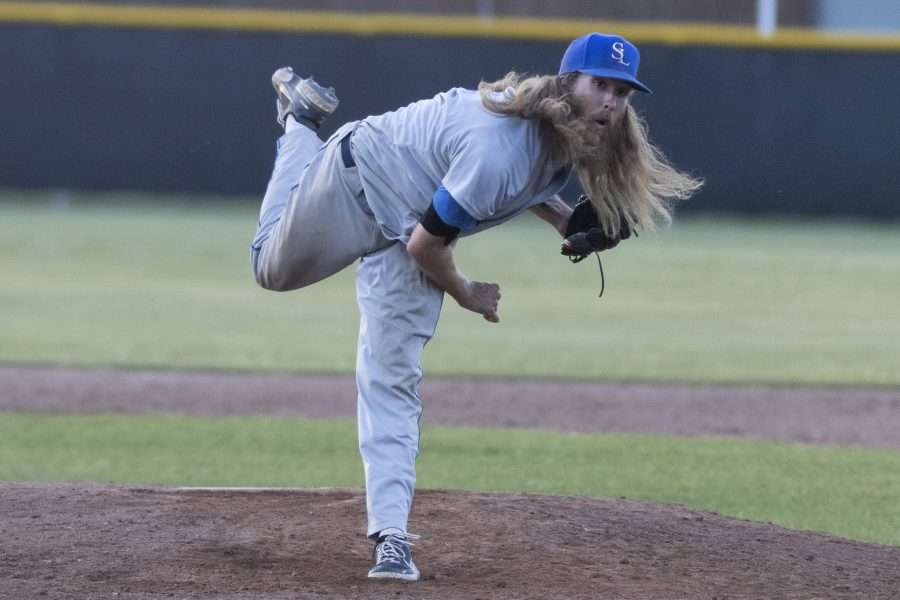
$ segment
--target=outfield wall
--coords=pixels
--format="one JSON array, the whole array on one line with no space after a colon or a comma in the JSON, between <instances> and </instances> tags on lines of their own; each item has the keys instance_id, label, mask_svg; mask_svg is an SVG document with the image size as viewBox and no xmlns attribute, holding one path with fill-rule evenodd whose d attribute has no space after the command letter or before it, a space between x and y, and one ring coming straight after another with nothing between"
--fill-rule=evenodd
<instances>
[{"instance_id":1,"label":"outfield wall","mask_svg":"<svg viewBox=\"0 0 900 600\"><path fill-rule=\"evenodd\" d=\"M259 195L264 188L272 163L277 129L269 77L274 68L288 63L336 87L343 103L324 129L326 135L344 121L381 112L456 85L473 86L480 79L495 79L511 68L534 73L554 72L569 37L565 30L548 39L529 39L527 34L467 36L463 29L444 35L379 30L363 31L325 27L287 31L274 27L96 23L0 20L0 68L4 74L0 96L0 187L110 189ZM648 117L652 136L679 166L707 178L707 189L683 210L877 216L900 216L900 76L900 43L834 46L818 43L743 43L740 36L696 39L634 31L642 52L641 78L656 91L652 97L637 96L635 105Z\"/></svg>"}]
</instances>

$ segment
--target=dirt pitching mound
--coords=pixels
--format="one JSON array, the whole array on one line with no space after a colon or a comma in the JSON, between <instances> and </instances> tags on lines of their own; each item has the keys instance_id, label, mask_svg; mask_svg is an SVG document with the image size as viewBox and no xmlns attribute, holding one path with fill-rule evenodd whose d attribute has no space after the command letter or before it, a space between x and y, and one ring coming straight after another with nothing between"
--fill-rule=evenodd
<instances>
[{"instance_id":1,"label":"dirt pitching mound","mask_svg":"<svg viewBox=\"0 0 900 600\"><path fill-rule=\"evenodd\" d=\"M506 598L607 598L638 600L769 598L896 598L900 585L900 549L856 542L723 517L713 513L633 501L532 495L418 491L410 529L423 535L414 551L424 579L416 584L367 581L371 544L364 536L364 495L355 490L273 491L146 489L72 485L0 484L0 598L218 598L223 599L390 598L481 599Z\"/></svg>"}]
</instances>

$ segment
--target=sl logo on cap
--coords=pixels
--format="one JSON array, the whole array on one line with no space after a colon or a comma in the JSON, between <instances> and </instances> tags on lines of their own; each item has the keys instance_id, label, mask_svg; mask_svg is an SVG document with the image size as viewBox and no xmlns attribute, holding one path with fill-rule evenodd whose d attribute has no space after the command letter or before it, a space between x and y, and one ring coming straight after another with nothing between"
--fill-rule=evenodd
<instances>
[{"instance_id":1,"label":"sl logo on cap","mask_svg":"<svg viewBox=\"0 0 900 600\"><path fill-rule=\"evenodd\" d=\"M630 66L630 62L626 62L624 59L624 55L625 49L623 43L617 41L612 44L612 51L610 57L615 61L625 66Z\"/></svg>"}]
</instances>

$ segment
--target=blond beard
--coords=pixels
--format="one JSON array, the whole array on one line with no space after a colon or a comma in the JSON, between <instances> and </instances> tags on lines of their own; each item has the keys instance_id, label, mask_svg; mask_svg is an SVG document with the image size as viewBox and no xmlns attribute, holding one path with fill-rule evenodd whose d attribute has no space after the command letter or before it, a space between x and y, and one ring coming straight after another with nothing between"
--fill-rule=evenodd
<instances>
[{"instance_id":1,"label":"blond beard","mask_svg":"<svg viewBox=\"0 0 900 600\"><path fill-rule=\"evenodd\" d=\"M567 138L568 152L573 163L577 166L589 163L605 165L608 161L616 140L620 138L621 119L608 127L603 127L591 120L579 117L579 125L575 128L578 134L576 138Z\"/></svg>"}]
</instances>

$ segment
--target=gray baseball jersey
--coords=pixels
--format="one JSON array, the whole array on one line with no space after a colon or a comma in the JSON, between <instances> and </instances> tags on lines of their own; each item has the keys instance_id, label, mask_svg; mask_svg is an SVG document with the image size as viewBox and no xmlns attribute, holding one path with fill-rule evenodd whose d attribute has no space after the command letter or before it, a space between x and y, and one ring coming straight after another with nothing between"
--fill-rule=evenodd
<instances>
[{"instance_id":1,"label":"gray baseball jersey","mask_svg":"<svg viewBox=\"0 0 900 600\"><path fill-rule=\"evenodd\" d=\"M429 99L416 102L395 111L367 118L357 124L351 143L368 203L386 238L407 241L413 229L425 213L436 190L442 185L457 202L479 224L469 234L497 225L550 198L564 186L570 173L570 166L553 162L545 145L541 143L538 122L499 115L483 107L478 91L456 88Z\"/></svg>"}]
</instances>

